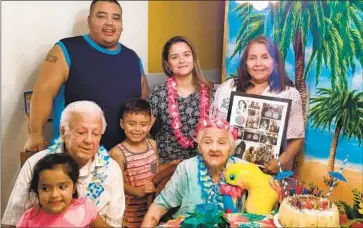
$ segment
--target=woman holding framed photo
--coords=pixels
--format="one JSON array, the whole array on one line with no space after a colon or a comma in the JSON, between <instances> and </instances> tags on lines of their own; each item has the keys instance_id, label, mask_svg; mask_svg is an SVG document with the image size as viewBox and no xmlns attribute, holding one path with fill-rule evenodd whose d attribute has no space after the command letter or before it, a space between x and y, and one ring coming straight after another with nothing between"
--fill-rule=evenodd
<instances>
[{"instance_id":1,"label":"woman holding framed photo","mask_svg":"<svg viewBox=\"0 0 363 228\"><path fill-rule=\"evenodd\" d=\"M284 150L280 154L280 160L282 167L286 170L291 170L295 156L301 147L305 136L305 128L302 107L302 103L300 95L294 86L293 82L289 79L285 71L284 61L281 56L279 49L275 43L270 39L264 36L259 36L248 43L245 48L241 58L238 77L230 79L225 82L217 89L213 103L211 107L212 115L219 118L227 119L229 107L229 101L232 91L242 92L247 94L268 96L272 97L289 99L292 101L290 113L288 119L288 123L285 146L283 146ZM270 174L275 174L279 172L277 160L273 158L265 167L263 171Z\"/></svg>"}]
</instances>

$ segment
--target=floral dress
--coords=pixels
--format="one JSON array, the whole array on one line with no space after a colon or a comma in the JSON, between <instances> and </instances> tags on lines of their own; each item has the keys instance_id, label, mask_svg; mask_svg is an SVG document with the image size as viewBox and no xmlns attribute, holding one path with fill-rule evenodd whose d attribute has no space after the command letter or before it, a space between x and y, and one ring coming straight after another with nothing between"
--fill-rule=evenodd
<instances>
[{"instance_id":1,"label":"floral dress","mask_svg":"<svg viewBox=\"0 0 363 228\"><path fill-rule=\"evenodd\" d=\"M166 82L155 87L149 96L148 101L151 107L153 115L157 118L159 129L155 137L158 146L159 154L159 159L161 164L167 163L177 159L187 159L193 157L196 153L195 148L182 148L178 143L171 126L171 119L169 114L167 98L168 94ZM194 132L199 120L199 92L196 91L184 98L179 96L178 95L177 100L179 113L182 126L181 133L192 140L194 136ZM213 89L210 97L213 99L215 90ZM211 99L209 103L213 103Z\"/></svg>"}]
</instances>

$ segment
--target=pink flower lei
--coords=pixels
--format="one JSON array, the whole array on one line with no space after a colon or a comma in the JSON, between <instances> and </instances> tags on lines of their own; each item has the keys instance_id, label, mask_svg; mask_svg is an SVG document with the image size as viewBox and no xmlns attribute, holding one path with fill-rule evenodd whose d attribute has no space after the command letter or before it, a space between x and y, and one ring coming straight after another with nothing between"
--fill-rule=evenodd
<instances>
[{"instance_id":1,"label":"pink flower lei","mask_svg":"<svg viewBox=\"0 0 363 228\"><path fill-rule=\"evenodd\" d=\"M182 134L181 130L182 126L180 118L180 115L177 102L177 81L172 77L168 77L166 84L168 92L168 108L169 114L171 118L171 127L179 145L183 148L190 148L194 147L193 141ZM200 89L199 96L199 120L196 127L194 137L196 137L202 125L203 120L206 120L208 117L207 113L209 109L209 102L208 89L206 85L202 84Z\"/></svg>"}]
</instances>

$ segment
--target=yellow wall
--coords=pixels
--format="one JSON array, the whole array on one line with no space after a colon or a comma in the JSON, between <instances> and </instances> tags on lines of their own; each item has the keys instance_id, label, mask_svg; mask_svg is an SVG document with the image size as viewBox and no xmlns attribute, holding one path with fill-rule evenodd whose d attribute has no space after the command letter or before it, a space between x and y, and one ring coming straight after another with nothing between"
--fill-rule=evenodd
<instances>
[{"instance_id":1,"label":"yellow wall","mask_svg":"<svg viewBox=\"0 0 363 228\"><path fill-rule=\"evenodd\" d=\"M181 35L190 39L195 46L198 58L203 70L207 70L220 69L222 65L223 36L225 1L149 1L148 28L148 73L155 73L162 72L161 61L161 54L163 46L168 39L176 35Z\"/></svg>"}]
</instances>

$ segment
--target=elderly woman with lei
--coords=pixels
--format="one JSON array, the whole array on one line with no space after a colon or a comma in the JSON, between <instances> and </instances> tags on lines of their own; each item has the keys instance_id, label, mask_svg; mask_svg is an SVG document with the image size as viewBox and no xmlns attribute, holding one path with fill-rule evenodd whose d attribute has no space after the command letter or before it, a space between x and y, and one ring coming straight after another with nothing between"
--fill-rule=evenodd
<instances>
[{"instance_id":1,"label":"elderly woman with lei","mask_svg":"<svg viewBox=\"0 0 363 228\"><path fill-rule=\"evenodd\" d=\"M181 206L174 216L185 215L189 213L193 213L197 206L206 203L211 203L217 206L220 210L224 209L222 197L219 189L224 182L225 169L231 164L240 163L244 163L247 161L233 157L234 145L234 141L237 136L237 131L224 120L218 119L207 119L203 124L199 132L197 139L199 153L195 156L180 163L177 167L173 175L165 187L150 206L141 226L144 227L153 227L157 225L161 217L170 209Z\"/></svg>"},{"instance_id":2,"label":"elderly woman with lei","mask_svg":"<svg viewBox=\"0 0 363 228\"><path fill-rule=\"evenodd\" d=\"M162 63L163 69L168 78L166 82L155 87L150 95L148 101L151 105L153 116L153 121L158 120L159 130L155 136L158 146L160 163L163 164L171 162L178 162L183 159L187 159L195 155L195 144L193 138L195 138L197 130L202 120L206 119L209 111L210 101L210 97L213 97L212 92L211 84L203 75L197 58L195 49L190 41L185 38L180 36L176 36L167 41L163 48L162 55Z\"/></svg>"},{"instance_id":3,"label":"elderly woman with lei","mask_svg":"<svg viewBox=\"0 0 363 228\"><path fill-rule=\"evenodd\" d=\"M245 48L241 58L238 77L230 79L225 82L217 89L213 103L211 106L211 115L217 117L227 119L231 92L236 91L248 94L259 95L281 98L290 99L292 102L290 114L288 118L288 124L285 141L279 159L283 168L287 170L292 170L294 158L302 145L303 139L305 136L305 128L300 94L289 79L285 70L284 61L281 56L278 46L270 39L264 36L259 36L249 42ZM279 167L276 159L272 159L265 165L263 172L270 174L275 174L279 172ZM257 105L254 109L261 109Z\"/></svg>"}]
</instances>

